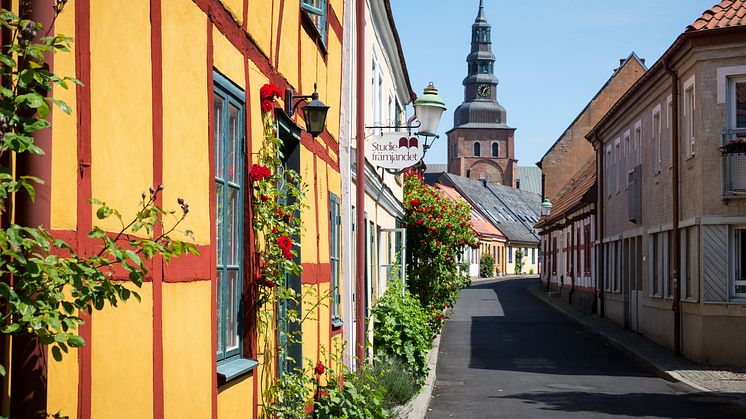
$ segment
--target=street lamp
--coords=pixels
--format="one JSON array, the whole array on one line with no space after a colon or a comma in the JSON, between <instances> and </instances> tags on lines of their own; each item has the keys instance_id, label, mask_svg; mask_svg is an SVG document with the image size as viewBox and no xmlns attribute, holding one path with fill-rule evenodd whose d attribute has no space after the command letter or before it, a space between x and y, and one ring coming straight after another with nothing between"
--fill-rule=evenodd
<instances>
[{"instance_id":1,"label":"street lamp","mask_svg":"<svg viewBox=\"0 0 746 419\"><path fill-rule=\"evenodd\" d=\"M435 137L436 133L442 114L446 110L445 103L438 94L438 91L431 82L424 90L424 94L415 100L414 105L416 118L420 121L420 125L418 135Z\"/></svg>"},{"instance_id":2,"label":"street lamp","mask_svg":"<svg viewBox=\"0 0 746 419\"><path fill-rule=\"evenodd\" d=\"M319 95L316 91L317 87L314 83L314 92L310 95L303 95L295 96L292 89L287 89L285 101L288 115L291 116L295 113L299 104L307 99L312 99L302 109L303 115L306 125L306 131L310 133L313 137L317 137L324 129L327 115L329 107L319 100Z\"/></svg>"},{"instance_id":3,"label":"street lamp","mask_svg":"<svg viewBox=\"0 0 746 419\"><path fill-rule=\"evenodd\" d=\"M541 205L541 216L545 217L550 215L553 206L551 202L548 198L545 198Z\"/></svg>"}]
</instances>

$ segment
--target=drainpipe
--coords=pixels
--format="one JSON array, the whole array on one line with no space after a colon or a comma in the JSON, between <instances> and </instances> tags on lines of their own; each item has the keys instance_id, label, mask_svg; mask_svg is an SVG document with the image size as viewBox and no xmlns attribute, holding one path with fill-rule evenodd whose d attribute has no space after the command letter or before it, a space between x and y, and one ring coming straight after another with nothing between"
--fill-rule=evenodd
<instances>
[{"instance_id":1,"label":"drainpipe","mask_svg":"<svg viewBox=\"0 0 746 419\"><path fill-rule=\"evenodd\" d=\"M672 156L672 226L673 264L671 274L673 278L674 288L674 300L672 308L674 315L674 351L677 356L682 356L681 339L682 322L681 307L681 293L679 273L680 262L679 229L679 146L678 138L679 136L679 111L678 106L679 86L679 78L677 73L672 68L670 60L666 59L664 63L666 71L671 77L672 113L672 134L671 138Z\"/></svg>"},{"instance_id":2,"label":"drainpipe","mask_svg":"<svg viewBox=\"0 0 746 419\"><path fill-rule=\"evenodd\" d=\"M603 248L604 226L603 220L604 216L605 179L604 178L604 150L603 145L597 133L595 135L595 142L600 145L597 151L597 177L598 191L596 223L597 243L596 251L597 261L597 275L599 314L601 318L605 317L605 304L604 285L605 281L604 274L604 253Z\"/></svg>"},{"instance_id":3,"label":"drainpipe","mask_svg":"<svg viewBox=\"0 0 746 419\"><path fill-rule=\"evenodd\" d=\"M365 298L366 294L365 283L365 221L364 217L365 193L365 158L364 154L365 136L365 49L365 22L366 0L355 0L356 52L356 170L356 302L356 348L355 352L357 360L356 364L358 371L363 368L365 357L364 347L365 341Z\"/></svg>"}]
</instances>

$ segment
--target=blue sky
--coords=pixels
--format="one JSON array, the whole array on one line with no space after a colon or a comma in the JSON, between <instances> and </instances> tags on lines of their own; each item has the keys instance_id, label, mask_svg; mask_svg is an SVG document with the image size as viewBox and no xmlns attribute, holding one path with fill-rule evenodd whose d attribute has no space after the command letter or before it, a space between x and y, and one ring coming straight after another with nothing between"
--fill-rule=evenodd
<instances>
[{"instance_id":1,"label":"blue sky","mask_svg":"<svg viewBox=\"0 0 746 419\"><path fill-rule=\"evenodd\" d=\"M509 1L485 0L485 11L492 28L493 51L497 57L495 74L500 82L498 86L498 100L507 110L508 125L517 128L515 136L516 156L520 165L532 165L538 161L612 74L612 70L633 51L650 67L687 26L718 0L555 0ZM419 95L430 80L435 83L448 108L440 124L440 138L426 156L426 163L446 163L446 132L453 127L453 111L463 100L463 87L461 83L466 74L466 59L470 46L470 30L478 9L479 0L390 0L402 43L413 88Z\"/></svg>"}]
</instances>

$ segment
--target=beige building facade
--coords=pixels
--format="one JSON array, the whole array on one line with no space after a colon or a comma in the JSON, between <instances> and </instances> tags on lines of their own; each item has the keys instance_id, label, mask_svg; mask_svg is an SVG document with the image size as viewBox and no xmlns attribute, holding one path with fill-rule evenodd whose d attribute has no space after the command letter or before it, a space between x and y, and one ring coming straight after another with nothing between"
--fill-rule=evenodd
<instances>
[{"instance_id":1,"label":"beige building facade","mask_svg":"<svg viewBox=\"0 0 746 419\"><path fill-rule=\"evenodd\" d=\"M742 309L746 301L746 193L746 157L738 147L739 138L746 137L746 32L741 18L718 20L730 10L707 11L684 32L649 71L633 86L587 136L594 146L597 158L600 264L601 309L605 316L703 364L746 366L746 310ZM715 8L741 7L740 3L724 2Z\"/></svg>"}]
</instances>

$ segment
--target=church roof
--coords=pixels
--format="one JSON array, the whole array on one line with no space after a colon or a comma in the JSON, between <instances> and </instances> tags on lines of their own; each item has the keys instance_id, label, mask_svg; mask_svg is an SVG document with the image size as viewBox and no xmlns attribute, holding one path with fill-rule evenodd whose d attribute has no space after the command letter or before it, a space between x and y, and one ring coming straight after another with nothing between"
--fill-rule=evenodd
<instances>
[{"instance_id":1,"label":"church roof","mask_svg":"<svg viewBox=\"0 0 746 419\"><path fill-rule=\"evenodd\" d=\"M746 1L742 0L724 0L704 12L697 20L687 27L686 32L737 26L746 25Z\"/></svg>"}]
</instances>

